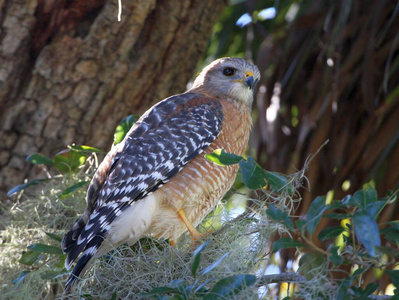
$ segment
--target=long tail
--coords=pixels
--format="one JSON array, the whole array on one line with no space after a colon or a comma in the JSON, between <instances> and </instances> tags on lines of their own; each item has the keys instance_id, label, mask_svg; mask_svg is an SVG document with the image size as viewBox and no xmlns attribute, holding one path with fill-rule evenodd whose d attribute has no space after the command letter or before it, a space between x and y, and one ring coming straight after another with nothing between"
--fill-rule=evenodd
<instances>
[{"instance_id":1,"label":"long tail","mask_svg":"<svg viewBox=\"0 0 399 300\"><path fill-rule=\"evenodd\" d=\"M76 283L78 279L82 276L90 265L90 263L96 256L97 252L101 245L104 240L106 232L102 231L92 238L85 248L77 263L67 281L65 285L65 292L70 290ZM73 256L80 254L81 250L79 252L79 244L78 247L74 248L72 252L69 252L68 259L72 253ZM66 265L68 261L68 267L70 267L75 259L70 260L66 259Z\"/></svg>"}]
</instances>

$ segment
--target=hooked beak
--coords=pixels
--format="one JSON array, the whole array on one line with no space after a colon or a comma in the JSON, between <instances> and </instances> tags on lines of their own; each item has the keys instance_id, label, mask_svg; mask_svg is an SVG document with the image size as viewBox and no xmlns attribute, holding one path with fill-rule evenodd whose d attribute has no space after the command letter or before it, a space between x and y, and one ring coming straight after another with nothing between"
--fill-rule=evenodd
<instances>
[{"instance_id":1,"label":"hooked beak","mask_svg":"<svg viewBox=\"0 0 399 300\"><path fill-rule=\"evenodd\" d=\"M245 86L249 87L249 89L253 89L253 88L255 84L254 76L252 72L248 71L245 75L245 79L243 79L243 82Z\"/></svg>"},{"instance_id":2,"label":"hooked beak","mask_svg":"<svg viewBox=\"0 0 399 300\"><path fill-rule=\"evenodd\" d=\"M250 89L252 90L256 84L253 73L249 71L248 70L245 74L245 76L243 79L233 80L230 81L234 82L241 82Z\"/></svg>"}]
</instances>

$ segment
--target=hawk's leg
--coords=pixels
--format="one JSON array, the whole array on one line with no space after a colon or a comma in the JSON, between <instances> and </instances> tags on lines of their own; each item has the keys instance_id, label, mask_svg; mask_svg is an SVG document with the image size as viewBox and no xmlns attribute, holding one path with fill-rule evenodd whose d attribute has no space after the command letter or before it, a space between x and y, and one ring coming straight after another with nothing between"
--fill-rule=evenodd
<instances>
[{"instance_id":1,"label":"hawk's leg","mask_svg":"<svg viewBox=\"0 0 399 300\"><path fill-rule=\"evenodd\" d=\"M200 232L198 232L188 219L183 209L179 209L177 212L180 218L186 226L191 235L193 239L201 238L202 236Z\"/></svg>"}]
</instances>

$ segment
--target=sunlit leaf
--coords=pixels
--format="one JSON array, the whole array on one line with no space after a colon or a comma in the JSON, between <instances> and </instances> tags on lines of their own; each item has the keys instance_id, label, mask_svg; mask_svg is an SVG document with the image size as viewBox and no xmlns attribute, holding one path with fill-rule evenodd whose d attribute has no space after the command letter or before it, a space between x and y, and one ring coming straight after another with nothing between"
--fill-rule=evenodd
<instances>
[{"instance_id":1,"label":"sunlit leaf","mask_svg":"<svg viewBox=\"0 0 399 300\"><path fill-rule=\"evenodd\" d=\"M83 145L77 146L79 145L72 144L74 145L68 145L68 148L75 151L79 152L90 153L103 153L103 151L97 148L89 146Z\"/></svg>"},{"instance_id":2,"label":"sunlit leaf","mask_svg":"<svg viewBox=\"0 0 399 300\"><path fill-rule=\"evenodd\" d=\"M64 173L68 173L75 172L78 168L84 164L87 158L87 153L77 151L69 149L59 152L54 158L54 165L59 172Z\"/></svg>"},{"instance_id":3,"label":"sunlit leaf","mask_svg":"<svg viewBox=\"0 0 399 300\"><path fill-rule=\"evenodd\" d=\"M206 154L205 156L207 159L219 165L224 166L236 164L240 162L244 158L241 156L236 155L231 153L227 153L223 150L221 149L217 149L212 152L214 153Z\"/></svg>"},{"instance_id":4,"label":"sunlit leaf","mask_svg":"<svg viewBox=\"0 0 399 300\"><path fill-rule=\"evenodd\" d=\"M114 134L114 145L115 145L121 142L124 138L130 129L136 122L138 120L138 116L136 115L129 115L120 122L117 127Z\"/></svg>"},{"instance_id":5,"label":"sunlit leaf","mask_svg":"<svg viewBox=\"0 0 399 300\"><path fill-rule=\"evenodd\" d=\"M266 212L267 215L273 220L286 226L288 229L293 230L294 228L292 220L289 217L286 212L283 211L277 208L274 204L270 204L267 209Z\"/></svg>"},{"instance_id":6,"label":"sunlit leaf","mask_svg":"<svg viewBox=\"0 0 399 300\"><path fill-rule=\"evenodd\" d=\"M81 181L69 187L62 191L61 195L58 197L61 199L67 198L68 197L78 190L80 188L86 184L90 182L88 181Z\"/></svg>"},{"instance_id":7,"label":"sunlit leaf","mask_svg":"<svg viewBox=\"0 0 399 300\"><path fill-rule=\"evenodd\" d=\"M26 265L33 265L38 259L41 254L42 253L32 251L28 251L24 253L23 253L20 259L19 258L19 263Z\"/></svg>"},{"instance_id":8,"label":"sunlit leaf","mask_svg":"<svg viewBox=\"0 0 399 300\"><path fill-rule=\"evenodd\" d=\"M217 282L213 288L203 299L203 300L226 299L231 296L252 285L256 282L256 276L247 274L243 274L241 275L233 275L222 279Z\"/></svg>"},{"instance_id":9,"label":"sunlit leaf","mask_svg":"<svg viewBox=\"0 0 399 300\"><path fill-rule=\"evenodd\" d=\"M27 161L33 164L39 164L50 165L54 165L54 161L50 158L42 154L36 153L37 154L33 154L27 157L26 160Z\"/></svg>"}]
</instances>

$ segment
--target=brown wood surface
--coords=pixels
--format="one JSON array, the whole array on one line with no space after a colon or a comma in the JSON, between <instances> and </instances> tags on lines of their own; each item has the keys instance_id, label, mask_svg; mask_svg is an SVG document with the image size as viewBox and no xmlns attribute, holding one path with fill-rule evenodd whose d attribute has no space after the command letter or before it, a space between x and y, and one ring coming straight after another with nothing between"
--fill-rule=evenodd
<instances>
[{"instance_id":1,"label":"brown wood surface","mask_svg":"<svg viewBox=\"0 0 399 300\"><path fill-rule=\"evenodd\" d=\"M25 161L26 156L37 152L52 156L72 143L89 145L108 150L116 126L122 118L133 113L141 113L151 105L170 95L185 91L187 82L192 78L197 63L205 49L215 23L227 1L179 0L154 0L122 1L123 6L121 22L117 21L118 8L117 1L90 1L28 0L24 1L0 0L0 192L0 197L4 199L5 192L28 177L38 176Z\"/></svg>"}]
</instances>

